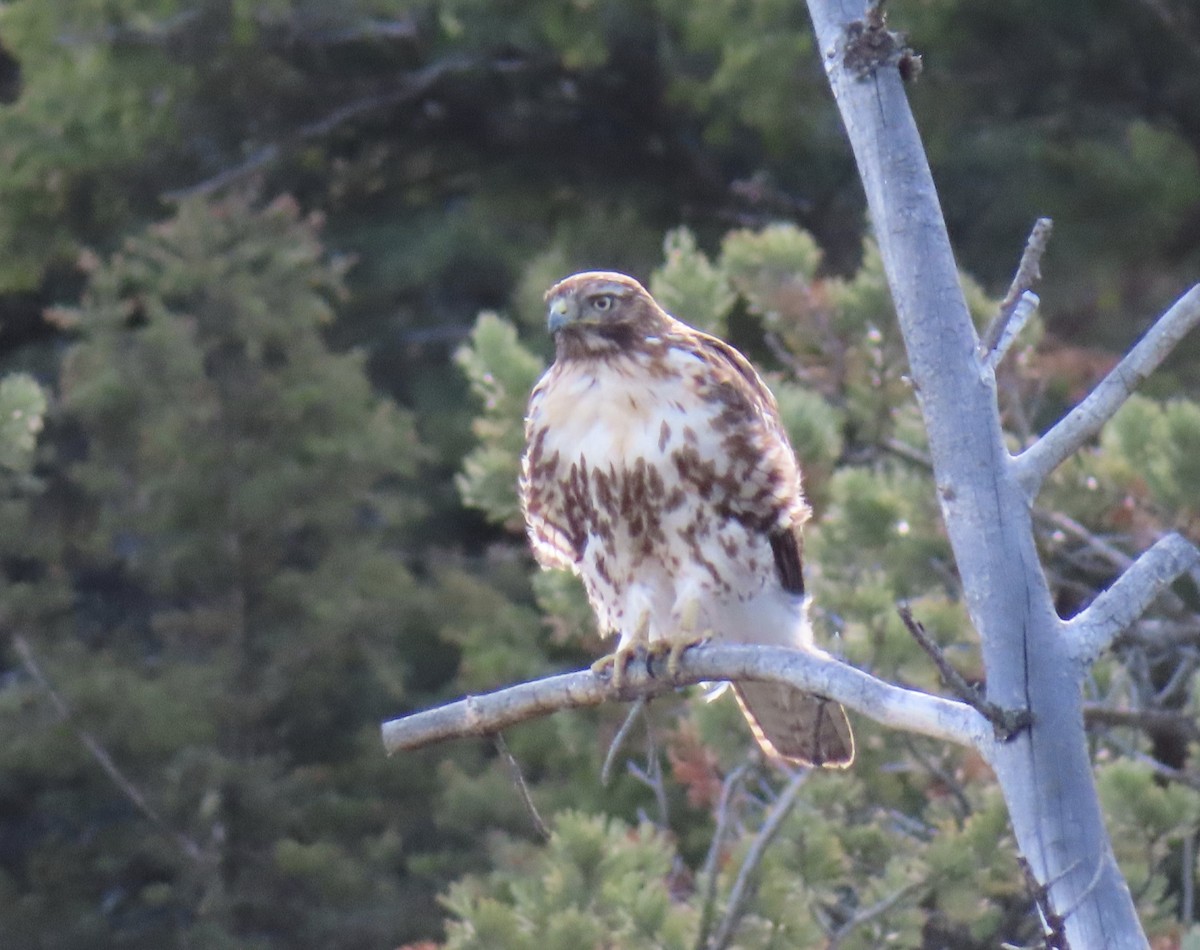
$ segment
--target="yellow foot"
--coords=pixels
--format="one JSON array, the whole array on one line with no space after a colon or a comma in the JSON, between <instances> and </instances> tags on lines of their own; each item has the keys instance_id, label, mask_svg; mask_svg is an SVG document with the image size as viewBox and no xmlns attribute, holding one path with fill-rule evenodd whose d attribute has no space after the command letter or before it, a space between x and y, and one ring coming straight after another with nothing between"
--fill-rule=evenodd
<instances>
[{"instance_id":1,"label":"yellow foot","mask_svg":"<svg viewBox=\"0 0 1200 950\"><path fill-rule=\"evenodd\" d=\"M671 643L667 655L667 670L669 678L673 680L679 677L679 666L684 652L691 647L703 645L712 639L712 631L708 631L697 637L691 637Z\"/></svg>"},{"instance_id":2,"label":"yellow foot","mask_svg":"<svg viewBox=\"0 0 1200 950\"><path fill-rule=\"evenodd\" d=\"M623 684L625 670L634 657L648 648L649 641L650 615L648 610L643 610L639 615L637 623L628 639L622 638L622 642L613 653L598 660L591 667L593 674L602 675L611 665L611 681L614 688L620 689Z\"/></svg>"},{"instance_id":3,"label":"yellow foot","mask_svg":"<svg viewBox=\"0 0 1200 950\"><path fill-rule=\"evenodd\" d=\"M711 639L714 634L712 630L705 630L699 633L696 632L699 625L701 605L699 598L691 598L684 603L679 615L676 638L670 645L667 654L667 669L670 679L676 679L679 674L679 666L683 653L691 647L701 645Z\"/></svg>"},{"instance_id":4,"label":"yellow foot","mask_svg":"<svg viewBox=\"0 0 1200 950\"><path fill-rule=\"evenodd\" d=\"M623 684L625 671L629 664L643 649L642 644L634 642L620 647L611 654L602 657L591 665L591 670L595 675L602 676L610 673L612 686L616 689L620 689Z\"/></svg>"}]
</instances>

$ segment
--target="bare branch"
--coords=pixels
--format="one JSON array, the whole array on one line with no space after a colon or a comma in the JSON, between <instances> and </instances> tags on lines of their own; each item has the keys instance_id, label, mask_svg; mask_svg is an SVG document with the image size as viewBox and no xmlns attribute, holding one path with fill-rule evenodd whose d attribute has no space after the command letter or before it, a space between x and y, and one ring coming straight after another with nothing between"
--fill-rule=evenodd
<instances>
[{"instance_id":1,"label":"bare branch","mask_svg":"<svg viewBox=\"0 0 1200 950\"><path fill-rule=\"evenodd\" d=\"M1131 556L1089 530L1087 527L1064 513L1034 507L1033 512L1036 519L1065 534L1073 537L1115 566L1123 570L1132 565L1134 560Z\"/></svg>"},{"instance_id":2,"label":"bare branch","mask_svg":"<svg viewBox=\"0 0 1200 950\"><path fill-rule=\"evenodd\" d=\"M588 670L548 677L462 700L384 723L381 730L387 752L414 749L451 738L487 735L517 723L565 709L589 707L615 700L623 701L666 694L679 687L703 682L748 680L783 683L826 696L882 724L977 748L986 758L992 746L991 725L974 710L964 704L891 685L821 653L762 646L730 646L709 644L686 651L681 658L677 681L667 679L665 660L630 663L620 691L614 690L607 676L600 677Z\"/></svg>"},{"instance_id":3,"label":"bare branch","mask_svg":"<svg viewBox=\"0 0 1200 950\"><path fill-rule=\"evenodd\" d=\"M654 794L659 813L658 825L665 829L670 828L670 815L661 757L659 752L651 722L647 717L646 722L646 767L643 771L633 760L627 760L626 767L629 774L639 781Z\"/></svg>"},{"instance_id":4,"label":"bare branch","mask_svg":"<svg viewBox=\"0 0 1200 950\"><path fill-rule=\"evenodd\" d=\"M1039 218L1032 229L1009 290L1000 305L998 315L981 336L980 354L993 367L999 363L1008 347L1008 342L1001 346L1006 339L1011 342L1031 313L1031 309L1021 316L1017 312L1026 295L1041 278L1040 265L1052 231L1053 223L1050 218ZM1020 317L1020 322L1013 331L1006 332L1015 315ZM1033 308L1036 308L1037 298L1033 294Z\"/></svg>"},{"instance_id":5,"label":"bare branch","mask_svg":"<svg viewBox=\"0 0 1200 950\"><path fill-rule=\"evenodd\" d=\"M523 803L539 836L546 842L552 837L550 831L532 799L532 795L519 764L509 749L501 733L497 732L493 737L494 744L501 757L505 760Z\"/></svg>"},{"instance_id":6,"label":"bare branch","mask_svg":"<svg viewBox=\"0 0 1200 950\"><path fill-rule=\"evenodd\" d=\"M1034 496L1049 473L1098 433L1134 391L1161 363L1188 332L1200 322L1200 285L1195 285L1175 303L1089 395L1034 444L1014 460L1018 480L1030 498Z\"/></svg>"},{"instance_id":7,"label":"bare branch","mask_svg":"<svg viewBox=\"0 0 1200 950\"><path fill-rule=\"evenodd\" d=\"M1135 728L1147 733L1166 732L1178 733L1187 741L1200 741L1200 727L1191 713L1180 710L1158 709L1124 709L1108 706L1102 703L1085 703L1084 708L1085 724L1089 726L1107 726Z\"/></svg>"},{"instance_id":8,"label":"bare branch","mask_svg":"<svg viewBox=\"0 0 1200 950\"><path fill-rule=\"evenodd\" d=\"M120 769L107 751L91 733L75 724L74 715L66 701L51 683L38 662L31 646L24 636L13 634L11 639L14 649L27 673L48 698L60 721L69 726L80 742L117 788L139 813L190 860L198 864L205 863L204 851L194 840L173 828L149 802L139 789Z\"/></svg>"},{"instance_id":9,"label":"bare branch","mask_svg":"<svg viewBox=\"0 0 1200 950\"><path fill-rule=\"evenodd\" d=\"M1006 355L1012 344L1036 312L1041 300L1033 291L1025 291L1016 301L999 330L999 336L984 356L984 364L993 371Z\"/></svg>"},{"instance_id":10,"label":"bare branch","mask_svg":"<svg viewBox=\"0 0 1200 950\"><path fill-rule=\"evenodd\" d=\"M449 74L466 71L476 65L475 61L461 56L450 56L408 75L396 89L354 100L334 110L325 116L302 126L291 135L285 144L273 143L259 148L243 161L203 181L165 193L162 198L169 201L180 201L217 192L244 179L278 160L284 153L285 147L292 147L307 141L324 137L340 126L363 115L395 107L427 95L436 84Z\"/></svg>"},{"instance_id":11,"label":"bare branch","mask_svg":"<svg viewBox=\"0 0 1200 950\"><path fill-rule=\"evenodd\" d=\"M606 787L610 784L612 768L620 751L641 714L645 711L648 701L645 697L641 697L634 703L624 721L612 741L601 770L600 777L601 785Z\"/></svg>"},{"instance_id":12,"label":"bare branch","mask_svg":"<svg viewBox=\"0 0 1200 950\"><path fill-rule=\"evenodd\" d=\"M706 950L715 905L720 859L728 828L730 808L735 794L741 785L750 767L750 763L744 763L731 771L724 781L716 814L716 828L699 876L705 880L705 895L699 928L694 950Z\"/></svg>"},{"instance_id":13,"label":"bare branch","mask_svg":"<svg viewBox=\"0 0 1200 950\"><path fill-rule=\"evenodd\" d=\"M1043 945L1046 950L1070 950L1065 931L1065 916L1054 911L1050 896L1050 884L1041 884L1023 854L1018 856L1018 863L1023 873L1042 922L1043 932Z\"/></svg>"},{"instance_id":14,"label":"bare branch","mask_svg":"<svg viewBox=\"0 0 1200 950\"><path fill-rule=\"evenodd\" d=\"M725 950L729 945L745 911L745 903L752 894L758 868L769 845L776 835L793 806L801 788L811 773L810 769L804 768L796 771L773 805L746 855L731 891L725 915L709 946L710 950Z\"/></svg>"},{"instance_id":15,"label":"bare branch","mask_svg":"<svg viewBox=\"0 0 1200 950\"><path fill-rule=\"evenodd\" d=\"M1030 712L1026 709L1006 710L982 697L949 662L936 642L930 637L922 624L913 617L911 610L907 605L899 605L896 610L909 632L934 663L947 686L964 702L982 714L992 724L997 740L1008 741L1018 732L1031 724Z\"/></svg>"},{"instance_id":16,"label":"bare branch","mask_svg":"<svg viewBox=\"0 0 1200 950\"><path fill-rule=\"evenodd\" d=\"M913 882L902 887L873 904L861 909L833 931L825 950L838 950L843 942L856 929L887 913L908 896L925 886L925 882Z\"/></svg>"},{"instance_id":17,"label":"bare branch","mask_svg":"<svg viewBox=\"0 0 1200 950\"><path fill-rule=\"evenodd\" d=\"M1071 638L1070 649L1073 658L1084 664L1091 663L1121 633L1140 617L1159 594L1200 560L1200 550L1180 535L1172 533L1161 538L1138 558L1109 588L1102 593L1084 610L1065 625L1065 633Z\"/></svg>"}]
</instances>

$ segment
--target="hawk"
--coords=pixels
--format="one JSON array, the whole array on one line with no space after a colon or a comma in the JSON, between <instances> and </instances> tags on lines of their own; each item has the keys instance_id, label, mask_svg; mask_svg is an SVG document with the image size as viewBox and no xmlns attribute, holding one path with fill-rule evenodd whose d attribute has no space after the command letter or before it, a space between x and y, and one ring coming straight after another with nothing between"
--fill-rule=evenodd
<instances>
[{"instance_id":1,"label":"hawk","mask_svg":"<svg viewBox=\"0 0 1200 950\"><path fill-rule=\"evenodd\" d=\"M813 649L802 570L802 527L811 514L801 490L801 474L771 393L746 359L732 347L669 316L636 280L615 272L587 272L568 277L547 291L548 325L556 343L556 360L536 385L529 402L520 479L521 504L536 560L545 568L568 568L580 577L603 634L619 634L618 650L597 665L612 664L613 681L619 685L625 664L640 650L668 653L668 668L673 675L683 649L702 640ZM783 685L746 682L733 687L755 737L769 757L844 768L855 755L852 735L842 707L832 700Z\"/></svg>"}]
</instances>

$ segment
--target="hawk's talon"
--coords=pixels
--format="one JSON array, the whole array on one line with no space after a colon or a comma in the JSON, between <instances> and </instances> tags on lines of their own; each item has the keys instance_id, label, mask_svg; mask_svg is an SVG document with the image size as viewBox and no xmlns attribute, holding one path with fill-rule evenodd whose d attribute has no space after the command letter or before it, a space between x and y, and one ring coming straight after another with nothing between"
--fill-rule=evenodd
<instances>
[{"instance_id":1,"label":"hawk's talon","mask_svg":"<svg viewBox=\"0 0 1200 950\"><path fill-rule=\"evenodd\" d=\"M714 637L712 631L707 631L702 635L672 643L667 654L667 670L669 678L673 680L677 679L680 673L679 666L681 662L683 653L688 649L706 644Z\"/></svg>"},{"instance_id":2,"label":"hawk's talon","mask_svg":"<svg viewBox=\"0 0 1200 950\"><path fill-rule=\"evenodd\" d=\"M631 643L617 648L614 652L598 659L591 666L592 673L598 676L602 676L611 669L610 675L613 688L619 690L623 685L626 669L636 656L643 649L639 643Z\"/></svg>"}]
</instances>

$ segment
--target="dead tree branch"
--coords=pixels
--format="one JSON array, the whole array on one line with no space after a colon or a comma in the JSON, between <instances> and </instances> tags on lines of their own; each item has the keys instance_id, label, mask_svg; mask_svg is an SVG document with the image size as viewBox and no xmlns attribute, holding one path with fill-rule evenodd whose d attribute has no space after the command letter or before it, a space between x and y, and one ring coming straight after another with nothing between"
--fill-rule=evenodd
<instances>
[{"instance_id":1,"label":"dead tree branch","mask_svg":"<svg viewBox=\"0 0 1200 950\"><path fill-rule=\"evenodd\" d=\"M122 772L108 752L94 735L76 724L74 714L67 702L51 683L38 662L31 645L24 636L15 633L11 639L14 649L26 672L46 696L60 721L69 727L79 741L116 787L129 802L157 831L174 844L187 859L199 865L205 862L204 850L195 841L173 828L149 802L138 787Z\"/></svg>"},{"instance_id":2,"label":"dead tree branch","mask_svg":"<svg viewBox=\"0 0 1200 950\"><path fill-rule=\"evenodd\" d=\"M1030 498L1034 497L1047 476L1065 460L1096 435L1136 389L1162 362L1190 330L1200 323L1200 285L1196 285L1183 295L1156 322L1147 333L1087 397L1036 442L1014 460L1018 480Z\"/></svg>"},{"instance_id":3,"label":"dead tree branch","mask_svg":"<svg viewBox=\"0 0 1200 950\"><path fill-rule=\"evenodd\" d=\"M553 676L480 695L386 722L382 727L383 742L388 753L414 749L451 738L489 735L509 726L561 710L662 695L680 687L704 682L752 680L787 684L828 697L891 728L903 729L976 748L986 757L992 744L990 723L965 704L894 686L823 654L783 648L707 645L687 651L680 660L678 680L668 680L664 660L629 665L620 691L614 690L607 676L599 676L588 670Z\"/></svg>"},{"instance_id":4,"label":"dead tree branch","mask_svg":"<svg viewBox=\"0 0 1200 950\"><path fill-rule=\"evenodd\" d=\"M397 88L354 100L299 128L283 142L271 143L256 150L241 162L197 183L165 193L162 197L168 201L182 201L195 197L208 195L234 185L279 160L287 151L305 142L325 137L344 124L365 115L415 101L426 95L446 76L467 71L477 65L476 61L464 56L449 56L407 76Z\"/></svg>"},{"instance_id":5,"label":"dead tree branch","mask_svg":"<svg viewBox=\"0 0 1200 950\"><path fill-rule=\"evenodd\" d=\"M1038 298L1030 293L1035 283L1041 279L1040 265L1052 231L1053 224L1050 218L1039 218L1033 227L1010 287L1000 306L996 317L983 334L980 343L980 353L993 368L1000 362L1009 345L1036 308ZM1020 312L1022 303L1027 301L1027 294L1033 301L1026 304L1024 312Z\"/></svg>"},{"instance_id":6,"label":"dead tree branch","mask_svg":"<svg viewBox=\"0 0 1200 950\"><path fill-rule=\"evenodd\" d=\"M910 634L932 660L943 680L959 699L975 709L991 723L998 741L1009 741L1017 732L1031 725L1031 717L1028 709L1007 710L987 700L951 665L938 645L928 634L923 625L913 617L911 610L907 605L899 605L896 610Z\"/></svg>"},{"instance_id":7,"label":"dead tree branch","mask_svg":"<svg viewBox=\"0 0 1200 950\"><path fill-rule=\"evenodd\" d=\"M1179 577L1200 562L1200 550L1178 534L1170 534L1161 538L1138 558L1107 590L1102 593L1084 610L1065 625L1065 633L1070 639L1069 647L1074 659L1083 664L1091 663L1119 635L1144 613L1151 603Z\"/></svg>"},{"instance_id":8,"label":"dead tree branch","mask_svg":"<svg viewBox=\"0 0 1200 950\"><path fill-rule=\"evenodd\" d=\"M709 950L725 950L730 944L745 911L745 905L755 889L758 869L769 845L775 837L794 805L800 790L811 773L810 769L799 769L793 775L771 807L742 864L731 891L726 911L721 923L709 946Z\"/></svg>"}]
</instances>

